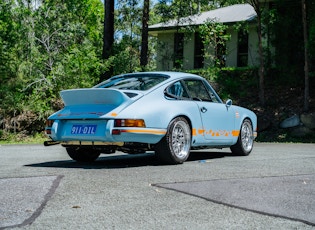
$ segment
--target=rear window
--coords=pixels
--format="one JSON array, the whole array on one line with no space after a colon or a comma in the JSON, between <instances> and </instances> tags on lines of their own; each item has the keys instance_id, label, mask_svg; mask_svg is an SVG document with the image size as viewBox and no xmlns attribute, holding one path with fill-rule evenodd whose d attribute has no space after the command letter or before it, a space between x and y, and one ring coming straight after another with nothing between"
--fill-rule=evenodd
<instances>
[{"instance_id":1,"label":"rear window","mask_svg":"<svg viewBox=\"0 0 315 230\"><path fill-rule=\"evenodd\" d=\"M95 86L97 88L110 88L124 90L140 90L142 91L147 90L153 87L167 79L168 77L164 75L156 74L134 74L132 75L124 75L113 77Z\"/></svg>"}]
</instances>

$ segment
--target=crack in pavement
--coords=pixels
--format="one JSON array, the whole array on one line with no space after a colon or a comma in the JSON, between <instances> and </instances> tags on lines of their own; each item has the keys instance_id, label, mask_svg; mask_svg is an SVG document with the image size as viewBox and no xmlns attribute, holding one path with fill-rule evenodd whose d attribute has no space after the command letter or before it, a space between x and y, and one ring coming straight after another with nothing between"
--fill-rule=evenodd
<instances>
[{"instance_id":1,"label":"crack in pavement","mask_svg":"<svg viewBox=\"0 0 315 230\"><path fill-rule=\"evenodd\" d=\"M306 175L298 175L255 178L231 179L199 181L188 182L166 183L155 184L154 186L172 190L205 199L206 200L236 208L271 216L279 217L302 222L310 225L315 226L315 174L308 174Z\"/></svg>"},{"instance_id":2,"label":"crack in pavement","mask_svg":"<svg viewBox=\"0 0 315 230\"><path fill-rule=\"evenodd\" d=\"M40 176L36 177L14 178L1 178L0 181L0 229L19 227L27 225L32 223L41 213L43 209L56 190L63 176L59 175L60 176Z\"/></svg>"}]
</instances>

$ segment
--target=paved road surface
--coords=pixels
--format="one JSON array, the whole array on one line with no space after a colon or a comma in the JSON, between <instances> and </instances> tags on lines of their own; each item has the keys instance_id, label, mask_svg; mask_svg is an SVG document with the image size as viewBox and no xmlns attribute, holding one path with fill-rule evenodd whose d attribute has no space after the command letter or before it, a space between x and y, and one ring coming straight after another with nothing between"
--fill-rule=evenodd
<instances>
[{"instance_id":1,"label":"paved road surface","mask_svg":"<svg viewBox=\"0 0 315 230\"><path fill-rule=\"evenodd\" d=\"M254 151L247 157L232 157L228 149L193 152L189 160L182 165L171 166L165 165L157 165L151 154L135 155L115 154L100 157L94 164L80 164L70 160L61 146L44 147L40 145L0 145L0 228L39 229L315 229L314 213L315 187L315 144L273 144L255 143Z\"/></svg>"}]
</instances>

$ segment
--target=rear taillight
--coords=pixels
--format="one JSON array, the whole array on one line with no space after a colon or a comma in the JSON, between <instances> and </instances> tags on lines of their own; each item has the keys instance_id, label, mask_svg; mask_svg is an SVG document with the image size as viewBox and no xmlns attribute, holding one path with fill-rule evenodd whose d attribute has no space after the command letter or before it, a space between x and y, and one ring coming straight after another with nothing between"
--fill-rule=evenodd
<instances>
[{"instance_id":1,"label":"rear taillight","mask_svg":"<svg viewBox=\"0 0 315 230\"><path fill-rule=\"evenodd\" d=\"M51 129L53 125L54 121L55 120L46 120L46 125L45 130L46 134L51 134Z\"/></svg>"},{"instance_id":2,"label":"rear taillight","mask_svg":"<svg viewBox=\"0 0 315 230\"><path fill-rule=\"evenodd\" d=\"M126 127L133 128L146 128L145 123L143 119L116 119L114 122L114 128L112 131L112 135L120 135L123 131L120 129L114 129L116 128Z\"/></svg>"},{"instance_id":3,"label":"rear taillight","mask_svg":"<svg viewBox=\"0 0 315 230\"><path fill-rule=\"evenodd\" d=\"M114 127L140 127L144 128L145 127L145 123L143 119L116 119L114 122Z\"/></svg>"},{"instance_id":4,"label":"rear taillight","mask_svg":"<svg viewBox=\"0 0 315 230\"><path fill-rule=\"evenodd\" d=\"M46 127L52 127L52 126L54 122L54 120L46 120Z\"/></svg>"}]
</instances>

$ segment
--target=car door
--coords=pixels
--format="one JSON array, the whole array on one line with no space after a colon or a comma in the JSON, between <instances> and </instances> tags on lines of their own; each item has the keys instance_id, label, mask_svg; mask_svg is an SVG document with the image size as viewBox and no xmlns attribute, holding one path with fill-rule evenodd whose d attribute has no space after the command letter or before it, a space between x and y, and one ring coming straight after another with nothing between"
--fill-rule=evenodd
<instances>
[{"instance_id":1,"label":"car door","mask_svg":"<svg viewBox=\"0 0 315 230\"><path fill-rule=\"evenodd\" d=\"M211 92L212 89L208 87L202 80L196 79L188 79L190 80L185 80L185 84L188 90L190 97L197 103L201 117L203 126L202 128L198 130L198 134L203 134L205 139L213 144L223 145L232 143L232 139L234 127L234 121L235 117L234 112L232 107L224 103L219 99L216 98L215 92Z\"/></svg>"}]
</instances>

